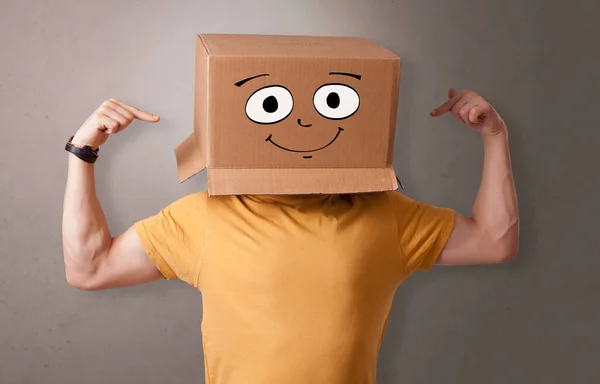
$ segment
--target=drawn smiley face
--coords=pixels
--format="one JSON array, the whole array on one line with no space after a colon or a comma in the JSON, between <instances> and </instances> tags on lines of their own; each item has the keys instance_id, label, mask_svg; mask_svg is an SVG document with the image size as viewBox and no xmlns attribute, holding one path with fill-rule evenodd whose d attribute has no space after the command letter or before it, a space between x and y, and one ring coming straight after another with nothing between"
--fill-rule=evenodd
<instances>
[{"instance_id":1,"label":"drawn smiley face","mask_svg":"<svg viewBox=\"0 0 600 384\"><path fill-rule=\"evenodd\" d=\"M335 129L331 128L332 124L324 124L325 122L345 120L355 114L360 106L360 97L357 91L349 85L338 82L331 82L319 86L314 92L312 99L312 104L318 115L326 120L308 121L301 116L297 117L296 123L299 128L306 129L306 134L310 136L311 128L331 129L331 140L315 147L309 148L295 148L292 143L282 143L278 141L273 132L269 133L264 141L281 150L301 154L304 159L313 159L313 153L321 151L333 145L344 131L341 122L335 123ZM283 85L267 85L253 92L247 100L245 106L245 113L247 118L254 123L262 125L274 125L282 122L290 117L295 107L293 92ZM260 74L238 81L235 85L239 88L251 80L270 75L268 74ZM345 76L360 80L361 76L353 73L337 72L329 72L330 76Z\"/></svg>"}]
</instances>

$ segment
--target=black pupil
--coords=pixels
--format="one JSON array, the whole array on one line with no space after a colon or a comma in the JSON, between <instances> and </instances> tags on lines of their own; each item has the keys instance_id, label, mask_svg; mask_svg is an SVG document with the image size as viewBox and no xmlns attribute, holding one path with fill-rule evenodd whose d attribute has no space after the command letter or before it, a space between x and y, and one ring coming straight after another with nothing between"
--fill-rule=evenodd
<instances>
[{"instance_id":1,"label":"black pupil","mask_svg":"<svg viewBox=\"0 0 600 384\"><path fill-rule=\"evenodd\" d=\"M268 96L263 102L263 109L268 113L273 113L277 111L278 107L278 102L275 96Z\"/></svg>"},{"instance_id":2,"label":"black pupil","mask_svg":"<svg viewBox=\"0 0 600 384\"><path fill-rule=\"evenodd\" d=\"M339 95L335 92L331 92L327 97L327 104L330 108L334 109L338 107L340 104L340 100Z\"/></svg>"}]
</instances>

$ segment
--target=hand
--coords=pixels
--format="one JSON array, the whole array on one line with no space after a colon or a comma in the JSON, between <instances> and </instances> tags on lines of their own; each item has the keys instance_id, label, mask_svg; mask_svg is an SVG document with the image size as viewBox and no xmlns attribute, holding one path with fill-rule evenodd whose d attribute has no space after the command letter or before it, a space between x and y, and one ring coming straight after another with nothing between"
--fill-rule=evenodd
<instances>
[{"instance_id":1,"label":"hand","mask_svg":"<svg viewBox=\"0 0 600 384\"><path fill-rule=\"evenodd\" d=\"M438 117L450 112L453 114L458 121L464 123L474 130L478 132L483 136L493 136L506 131L506 125L495 109L479 95L473 92L467 91L463 91L459 93L452 87L448 93L449 100L431 112L431 116Z\"/></svg>"},{"instance_id":2,"label":"hand","mask_svg":"<svg viewBox=\"0 0 600 384\"><path fill-rule=\"evenodd\" d=\"M73 138L72 143L77 146L83 146L87 145L96 148L105 143L110 135L115 134L123 130L135 119L151 122L158 122L161 118L150 113L142 111L121 101L111 98L103 103L84 123L77 132Z\"/></svg>"}]
</instances>

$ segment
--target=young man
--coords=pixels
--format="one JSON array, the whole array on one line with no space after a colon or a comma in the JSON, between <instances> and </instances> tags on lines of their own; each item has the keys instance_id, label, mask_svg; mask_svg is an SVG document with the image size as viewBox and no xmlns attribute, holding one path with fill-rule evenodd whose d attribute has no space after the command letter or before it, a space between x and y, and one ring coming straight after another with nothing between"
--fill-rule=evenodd
<instances>
[{"instance_id":1,"label":"young man","mask_svg":"<svg viewBox=\"0 0 600 384\"><path fill-rule=\"evenodd\" d=\"M163 278L179 278L198 288L203 293L204 313L202 329L206 360L206 378L211 383L374 383L378 348L384 333L394 292L402 280L416 270L430 268L433 264L448 265L503 263L516 255L518 244L518 208L510 162L506 125L493 107L476 93L451 89L446 102L431 112L432 117L449 113L481 135L485 152L482 183L474 204L472 217L466 217L451 210L420 203L395 192L341 195L273 196L209 196L205 191L190 195L175 202L156 215L137 223L121 235L112 238L95 192L94 165L70 153L63 219L63 244L67 280L72 286L85 290L98 290L142 284ZM110 99L91 115L71 140L74 146L98 148L112 135L122 131L135 119L157 123L160 118L114 99Z\"/></svg>"}]
</instances>

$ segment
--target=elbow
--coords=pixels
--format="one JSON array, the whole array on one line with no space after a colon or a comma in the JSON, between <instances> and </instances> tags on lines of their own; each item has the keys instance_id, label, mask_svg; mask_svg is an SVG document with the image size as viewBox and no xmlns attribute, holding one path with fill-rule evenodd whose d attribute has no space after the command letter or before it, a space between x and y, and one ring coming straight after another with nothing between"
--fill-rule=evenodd
<instances>
[{"instance_id":1,"label":"elbow","mask_svg":"<svg viewBox=\"0 0 600 384\"><path fill-rule=\"evenodd\" d=\"M67 283L74 288L85 291L96 291L104 289L100 283L97 268L92 267L84 268L66 263L65 266L65 275Z\"/></svg>"},{"instance_id":2,"label":"elbow","mask_svg":"<svg viewBox=\"0 0 600 384\"><path fill-rule=\"evenodd\" d=\"M487 250L486 255L486 259L487 263L495 264L506 263L516 258L519 248L519 220L517 216L509 220L491 225L480 227L480 237L479 235L481 249Z\"/></svg>"},{"instance_id":3,"label":"elbow","mask_svg":"<svg viewBox=\"0 0 600 384\"><path fill-rule=\"evenodd\" d=\"M517 256L517 248L514 246L511 247L503 245L498 245L494 246L488 246L488 251L485 257L484 264L500 264L509 262Z\"/></svg>"},{"instance_id":4,"label":"elbow","mask_svg":"<svg viewBox=\"0 0 600 384\"><path fill-rule=\"evenodd\" d=\"M67 283L72 287L84 291L96 291L105 289L104 279L105 261L105 255L98 252L92 252L84 248L65 247L63 253L65 264L65 276Z\"/></svg>"},{"instance_id":5,"label":"elbow","mask_svg":"<svg viewBox=\"0 0 600 384\"><path fill-rule=\"evenodd\" d=\"M517 256L519 248L519 239L518 232L514 231L514 232L498 241L490 248L493 249L492 256L493 262L498 263L504 263L508 262L512 260Z\"/></svg>"},{"instance_id":6,"label":"elbow","mask_svg":"<svg viewBox=\"0 0 600 384\"><path fill-rule=\"evenodd\" d=\"M504 263L508 262L512 260L517 257L518 251L518 244L514 244L514 245L511 244L510 246L500 252L497 257L498 263Z\"/></svg>"},{"instance_id":7,"label":"elbow","mask_svg":"<svg viewBox=\"0 0 600 384\"><path fill-rule=\"evenodd\" d=\"M93 274L69 271L68 268L65 273L67 282L71 287L84 291L98 291L102 289L100 285L95 282L95 278Z\"/></svg>"}]
</instances>

